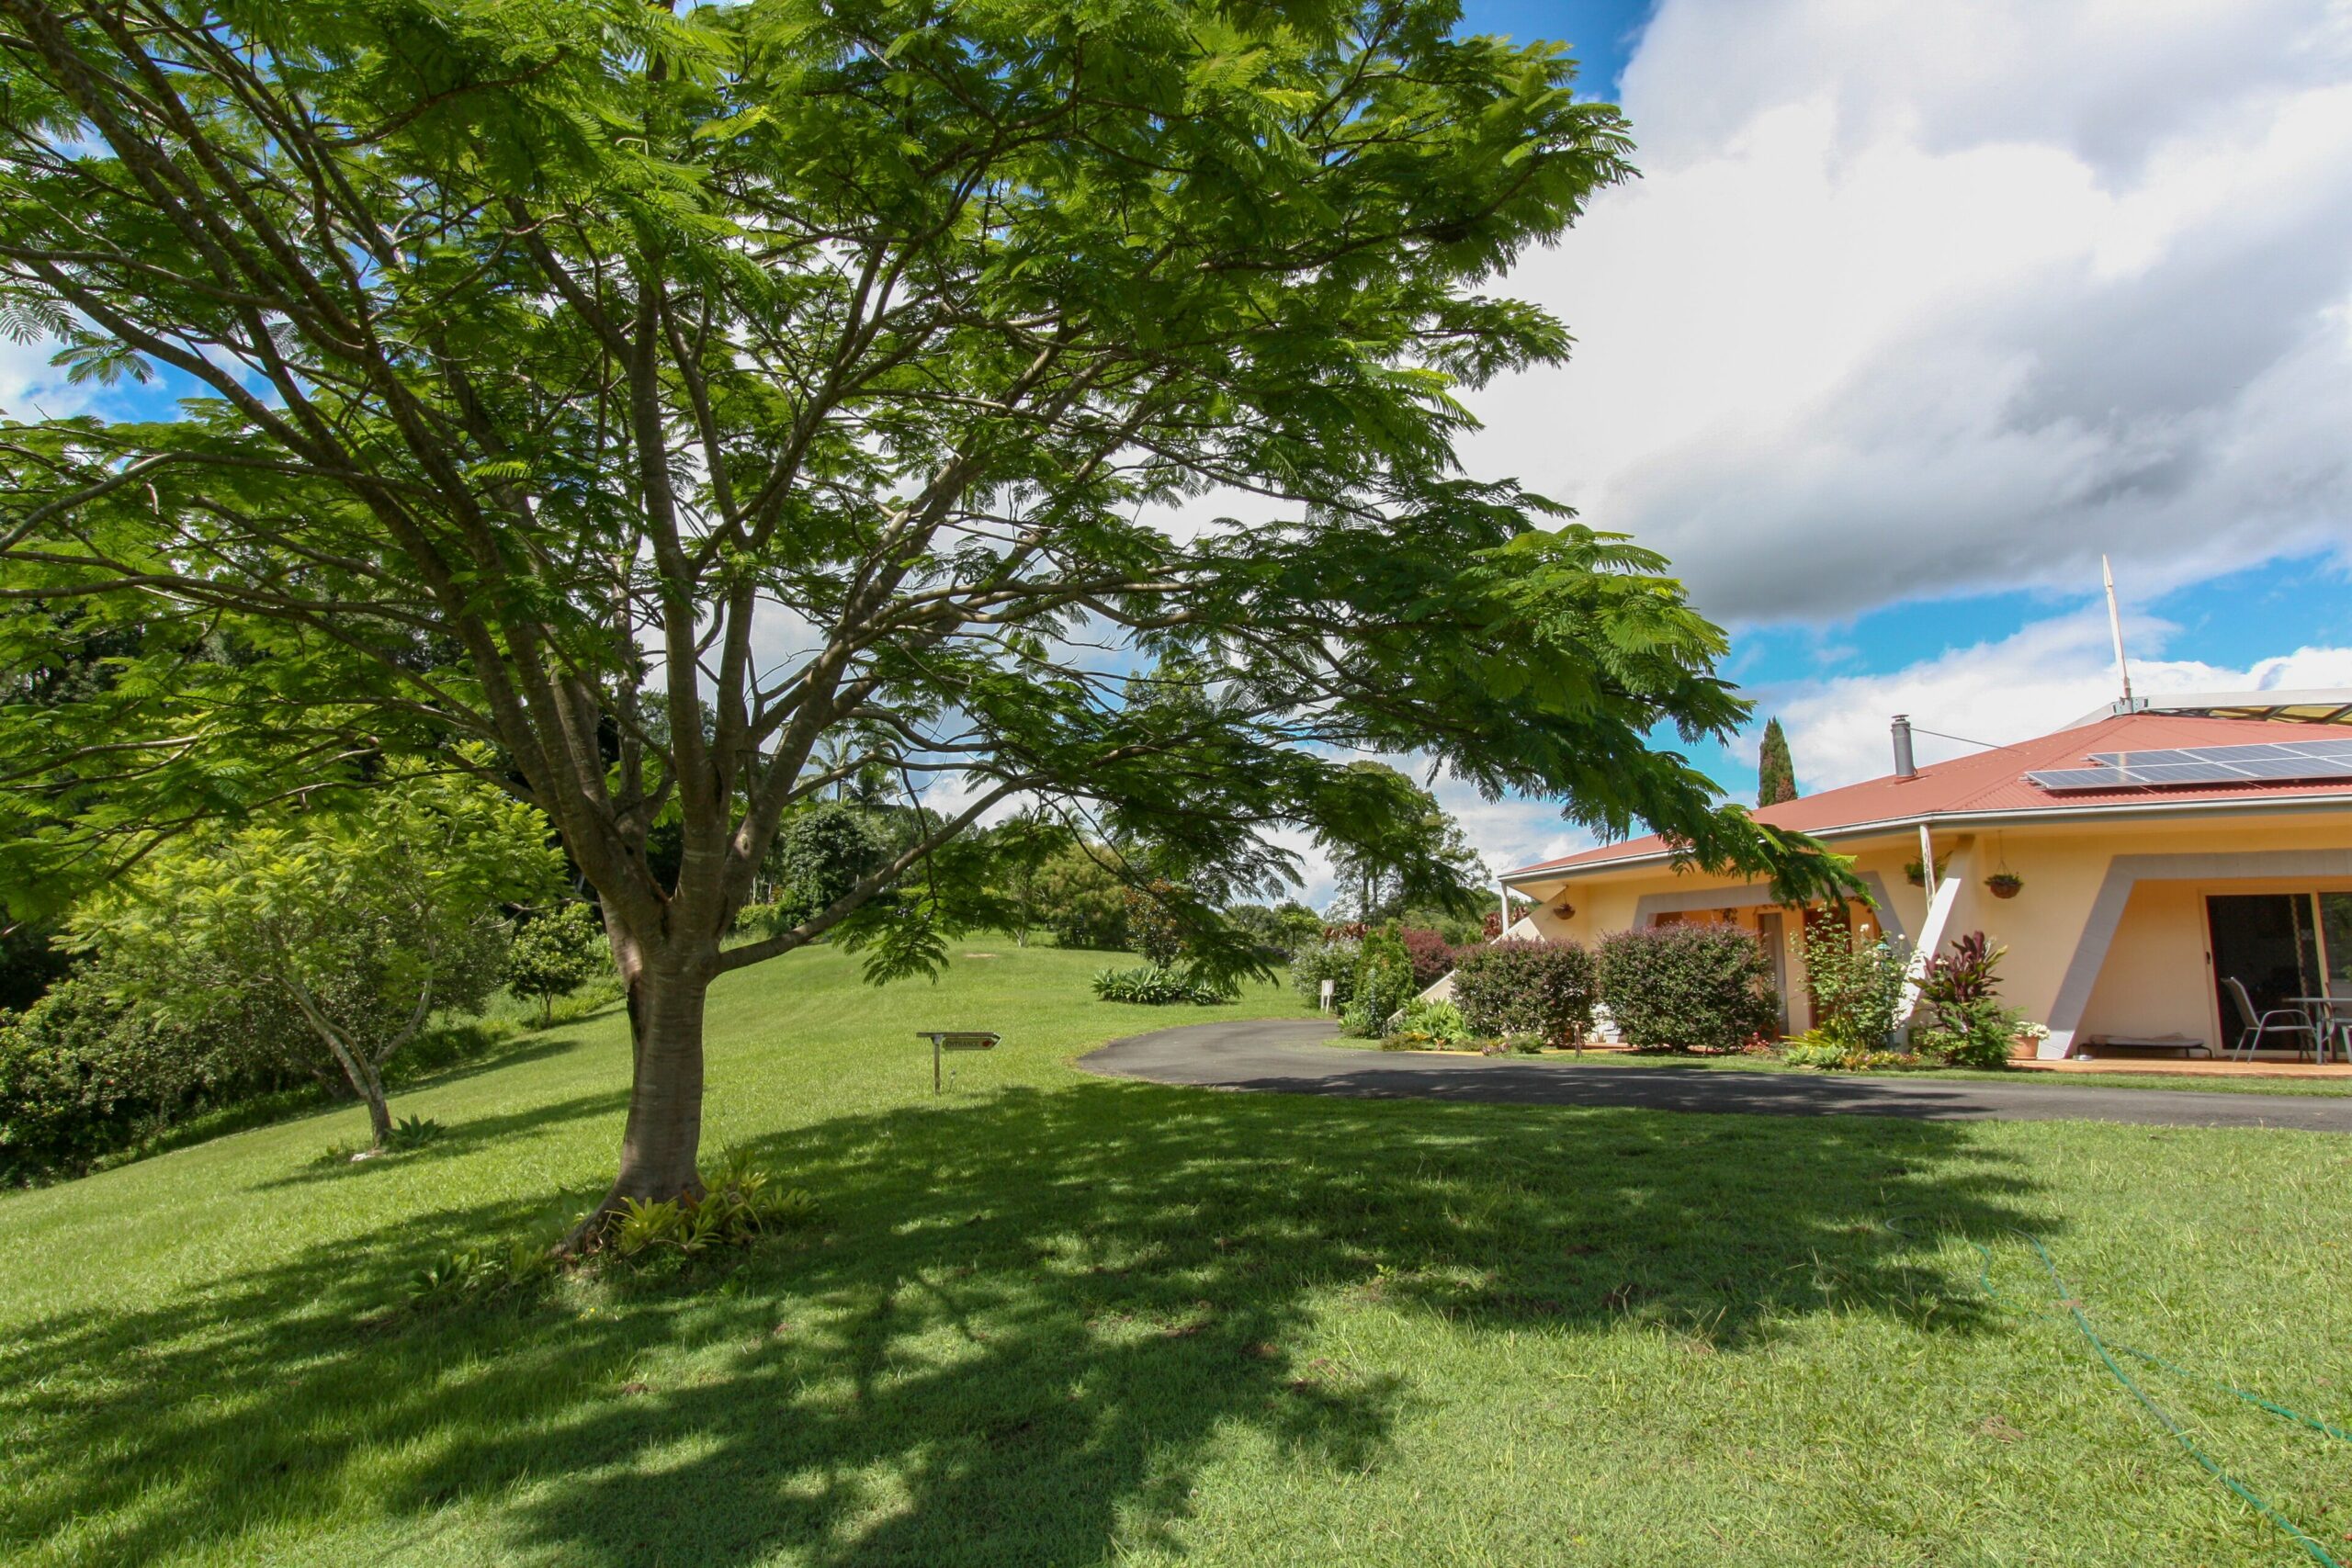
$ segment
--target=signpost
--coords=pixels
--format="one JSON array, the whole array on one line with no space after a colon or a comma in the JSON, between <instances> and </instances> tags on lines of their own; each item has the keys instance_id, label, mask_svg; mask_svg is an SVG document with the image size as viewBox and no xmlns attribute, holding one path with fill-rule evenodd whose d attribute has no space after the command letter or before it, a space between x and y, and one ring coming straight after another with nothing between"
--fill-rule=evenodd
<instances>
[{"instance_id":1,"label":"signpost","mask_svg":"<svg viewBox=\"0 0 2352 1568\"><path fill-rule=\"evenodd\" d=\"M1001 1036L992 1032L978 1031L917 1031L917 1037L929 1039L933 1045L934 1069L934 1095L943 1093L942 1053L948 1051L993 1049Z\"/></svg>"}]
</instances>

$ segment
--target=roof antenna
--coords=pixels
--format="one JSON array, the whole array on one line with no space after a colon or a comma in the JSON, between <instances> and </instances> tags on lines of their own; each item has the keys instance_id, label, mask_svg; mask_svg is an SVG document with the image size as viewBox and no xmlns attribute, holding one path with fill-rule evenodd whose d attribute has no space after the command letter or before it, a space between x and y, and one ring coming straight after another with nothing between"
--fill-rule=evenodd
<instances>
[{"instance_id":1,"label":"roof antenna","mask_svg":"<svg viewBox=\"0 0 2352 1568\"><path fill-rule=\"evenodd\" d=\"M2107 556L2103 553L2101 558L2103 581L2117 667L2120 681L2122 700L2116 712L2128 713L2135 710L2113 575Z\"/></svg>"}]
</instances>

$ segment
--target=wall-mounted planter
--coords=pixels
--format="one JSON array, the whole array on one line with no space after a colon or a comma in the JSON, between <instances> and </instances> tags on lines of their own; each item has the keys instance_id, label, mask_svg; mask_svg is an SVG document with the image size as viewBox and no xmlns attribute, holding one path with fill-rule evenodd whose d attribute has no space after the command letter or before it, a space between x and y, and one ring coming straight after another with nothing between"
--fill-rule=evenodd
<instances>
[{"instance_id":1,"label":"wall-mounted planter","mask_svg":"<svg viewBox=\"0 0 2352 1568\"><path fill-rule=\"evenodd\" d=\"M2017 897L2023 886L2022 878L2009 873L1997 873L1986 877L1984 885L1995 897L2007 900Z\"/></svg>"}]
</instances>

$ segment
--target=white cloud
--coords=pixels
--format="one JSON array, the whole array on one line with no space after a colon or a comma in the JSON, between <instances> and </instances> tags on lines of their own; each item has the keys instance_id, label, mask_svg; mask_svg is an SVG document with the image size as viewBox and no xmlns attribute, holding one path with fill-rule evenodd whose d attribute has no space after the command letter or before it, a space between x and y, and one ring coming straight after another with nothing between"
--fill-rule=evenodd
<instances>
[{"instance_id":1,"label":"white cloud","mask_svg":"<svg viewBox=\"0 0 2352 1568\"><path fill-rule=\"evenodd\" d=\"M1475 400L1489 428L1470 448L1474 469L1513 474L1670 554L1711 614L1747 622L1835 618L1899 600L2085 581L2108 549L2152 592L2280 552L2352 547L2352 0L2016 0L1900 5L1851 0L1666 0L1624 77L1645 179L1602 197L1563 246L1524 263L1512 283L1561 314L1579 339L1574 364L1511 379Z\"/></svg>"},{"instance_id":2,"label":"white cloud","mask_svg":"<svg viewBox=\"0 0 2352 1568\"><path fill-rule=\"evenodd\" d=\"M1956 649L1893 672L1825 680L1775 699L1804 790L1808 794L1887 773L1892 766L1889 724L1894 714L1906 713L1917 728L1944 735L1917 734L1915 750L1921 761L1941 761L1976 749L1943 737L2006 745L2052 732L2116 699L2119 691L2104 611L2094 608L2030 625L2006 639ZM2352 687L2352 647L2308 647L2242 669L2194 660L2133 657L2131 672L2136 695ZM2169 626L2143 621L2129 628L2132 646L2160 648ZM1745 754L1754 760L1753 737Z\"/></svg>"}]
</instances>

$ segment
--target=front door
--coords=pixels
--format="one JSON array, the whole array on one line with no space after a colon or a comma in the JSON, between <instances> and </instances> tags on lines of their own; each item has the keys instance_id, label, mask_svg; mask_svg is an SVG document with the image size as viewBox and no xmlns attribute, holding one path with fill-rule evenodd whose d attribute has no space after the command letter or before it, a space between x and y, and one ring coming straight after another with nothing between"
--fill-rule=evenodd
<instances>
[{"instance_id":1,"label":"front door","mask_svg":"<svg viewBox=\"0 0 2352 1568\"><path fill-rule=\"evenodd\" d=\"M2293 998L2316 994L2321 976L2314 932L2313 900L2310 894L2212 895L2206 898L2214 976L2224 1048L2232 1047L2251 1021L2244 1018L2222 981L2233 976L2243 984L2257 1014L2275 1009L2294 1007Z\"/></svg>"}]
</instances>

